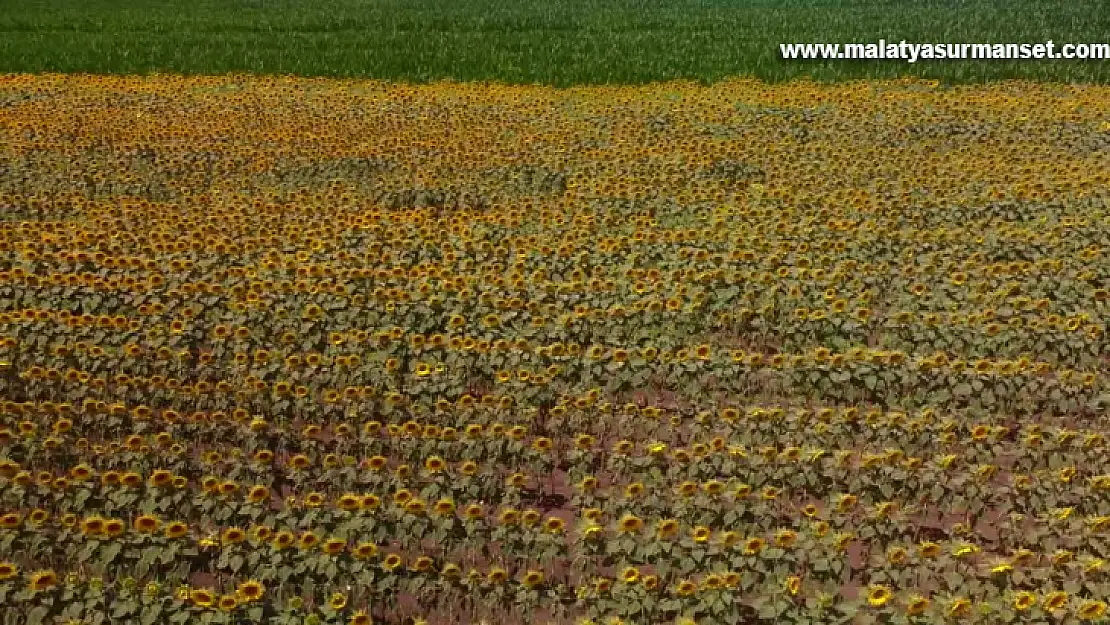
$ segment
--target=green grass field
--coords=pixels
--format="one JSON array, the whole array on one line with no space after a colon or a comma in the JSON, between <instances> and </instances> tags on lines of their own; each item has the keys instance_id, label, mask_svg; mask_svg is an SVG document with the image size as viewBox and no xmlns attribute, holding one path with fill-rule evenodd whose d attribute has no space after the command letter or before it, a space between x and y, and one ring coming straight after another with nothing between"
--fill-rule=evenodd
<instances>
[{"instance_id":1,"label":"green grass field","mask_svg":"<svg viewBox=\"0 0 1110 625\"><path fill-rule=\"evenodd\" d=\"M1110 79L1110 61L1059 61L861 62L782 61L778 43L872 41L879 38L925 42L1105 42L1110 31L1110 12L1104 10L1105 0L1075 0L1071 2L955 0L489 0L145 0L0 0L0 72L216 73L239 72L365 77L424 81L444 78L554 84L637 83L683 78L711 81L741 74L775 81L808 75L821 80L912 75L962 82L1015 77L1103 83Z\"/></svg>"}]
</instances>

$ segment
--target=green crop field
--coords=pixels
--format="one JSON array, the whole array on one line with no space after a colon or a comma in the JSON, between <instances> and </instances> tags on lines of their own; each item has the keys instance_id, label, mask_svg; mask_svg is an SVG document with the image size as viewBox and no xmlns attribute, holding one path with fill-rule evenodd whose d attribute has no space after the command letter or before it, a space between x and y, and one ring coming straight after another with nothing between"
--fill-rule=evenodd
<instances>
[{"instance_id":1,"label":"green crop field","mask_svg":"<svg viewBox=\"0 0 1110 625\"><path fill-rule=\"evenodd\" d=\"M0 0L0 625L1110 625L1110 83L1110 61L785 61L780 43L1044 44L1110 44L1110 0L53 0Z\"/></svg>"},{"instance_id":2,"label":"green crop field","mask_svg":"<svg viewBox=\"0 0 1110 625\"><path fill-rule=\"evenodd\" d=\"M468 0L462 3L425 0L331 1L263 0L58 0L46 2L0 1L0 72L215 73L238 72L364 77L426 81L443 78L553 84L640 83L682 78L709 81L739 75L778 81L803 76L826 80L913 75L959 82L1006 78L1105 83L1110 76L1110 61L1088 61L837 62L785 61L779 57L778 43L872 41L879 38L925 42L1106 42L1110 21L1103 0L1060 2L955 0L890 1L874 0L614 0Z\"/></svg>"}]
</instances>

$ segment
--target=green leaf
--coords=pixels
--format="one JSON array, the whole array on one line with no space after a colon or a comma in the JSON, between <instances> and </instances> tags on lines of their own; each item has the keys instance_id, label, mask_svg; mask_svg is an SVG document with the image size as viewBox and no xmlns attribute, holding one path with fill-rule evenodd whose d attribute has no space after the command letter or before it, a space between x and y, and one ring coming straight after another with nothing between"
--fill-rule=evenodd
<instances>
[{"instance_id":1,"label":"green leaf","mask_svg":"<svg viewBox=\"0 0 1110 625\"><path fill-rule=\"evenodd\" d=\"M102 550L100 560L99 558L100 566L107 568L113 563L121 550L122 546L120 543L111 543Z\"/></svg>"},{"instance_id":2,"label":"green leaf","mask_svg":"<svg viewBox=\"0 0 1110 625\"><path fill-rule=\"evenodd\" d=\"M137 607L134 601L124 601L122 602L117 602L112 612L112 618L121 618L131 614L135 609Z\"/></svg>"},{"instance_id":3,"label":"green leaf","mask_svg":"<svg viewBox=\"0 0 1110 625\"><path fill-rule=\"evenodd\" d=\"M49 607L45 606L37 606L28 612L26 621L27 625L41 625L49 613Z\"/></svg>"},{"instance_id":4,"label":"green leaf","mask_svg":"<svg viewBox=\"0 0 1110 625\"><path fill-rule=\"evenodd\" d=\"M162 606L158 604L148 606L142 613L140 621L141 620L142 625L152 625L157 622L162 616Z\"/></svg>"}]
</instances>

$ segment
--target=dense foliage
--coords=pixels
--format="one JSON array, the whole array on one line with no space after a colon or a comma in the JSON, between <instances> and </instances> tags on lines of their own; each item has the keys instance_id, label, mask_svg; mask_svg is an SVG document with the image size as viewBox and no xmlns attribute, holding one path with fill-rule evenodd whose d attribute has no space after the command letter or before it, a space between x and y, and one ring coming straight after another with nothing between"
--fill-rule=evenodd
<instances>
[{"instance_id":1,"label":"dense foliage","mask_svg":"<svg viewBox=\"0 0 1110 625\"><path fill-rule=\"evenodd\" d=\"M1048 2L1041 0L495 0L327 0L9 0L0 11L0 72L77 72L131 74L154 72L217 74L232 72L360 77L406 81L473 80L545 85L624 84L683 79L715 81L742 75L776 81L808 76L824 80L899 78L907 75L957 82L1018 78L1067 82L1110 82L1110 60L1049 60L873 61L785 61L780 57L779 43L873 43L879 40L918 43L1108 43L1110 15L1103 0Z\"/></svg>"}]
</instances>

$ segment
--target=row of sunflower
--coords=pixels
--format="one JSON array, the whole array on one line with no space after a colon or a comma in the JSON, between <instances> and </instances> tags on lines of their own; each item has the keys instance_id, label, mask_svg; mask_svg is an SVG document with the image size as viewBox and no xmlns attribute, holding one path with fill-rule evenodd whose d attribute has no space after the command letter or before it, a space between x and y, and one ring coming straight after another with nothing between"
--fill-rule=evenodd
<instances>
[{"instance_id":1,"label":"row of sunflower","mask_svg":"<svg viewBox=\"0 0 1110 625\"><path fill-rule=\"evenodd\" d=\"M1106 91L1074 85L945 87L917 82L769 86L751 82L575 90L460 84L421 86L284 78L4 76L0 90L17 95L0 113L0 140L10 172L0 182L0 396L0 602L36 622L409 623L420 615L433 622L675 623L1069 623L1106 620L1105 533L1110 527L1105 428L1107 286L1103 260L1109 181L1102 166Z\"/></svg>"}]
</instances>

